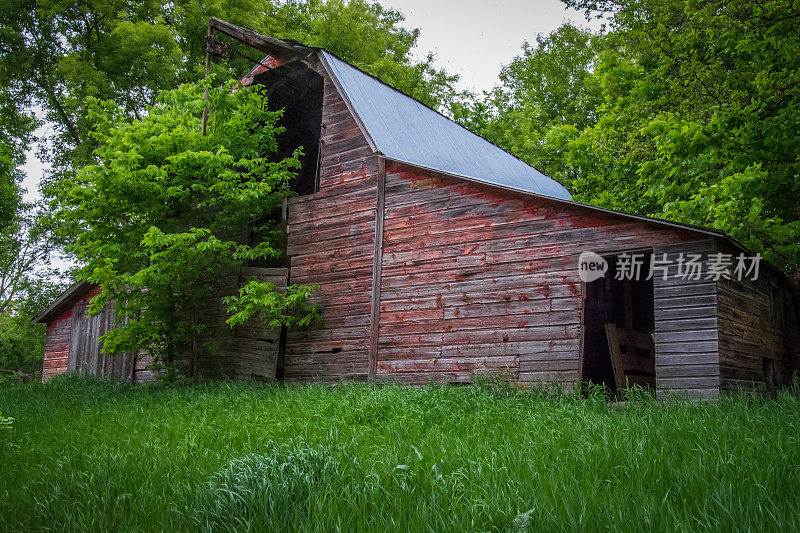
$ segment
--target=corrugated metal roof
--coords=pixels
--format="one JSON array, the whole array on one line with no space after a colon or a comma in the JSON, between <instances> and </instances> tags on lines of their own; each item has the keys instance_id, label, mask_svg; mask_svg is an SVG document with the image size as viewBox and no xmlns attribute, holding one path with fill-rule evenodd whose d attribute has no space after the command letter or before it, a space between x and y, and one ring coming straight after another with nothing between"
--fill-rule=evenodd
<instances>
[{"instance_id":1,"label":"corrugated metal roof","mask_svg":"<svg viewBox=\"0 0 800 533\"><path fill-rule=\"evenodd\" d=\"M569 200L571 196L565 187L512 155L421 103L351 65L322 48L320 54L334 80L344 93L343 97L349 102L375 148L387 158L493 185Z\"/></svg>"}]
</instances>

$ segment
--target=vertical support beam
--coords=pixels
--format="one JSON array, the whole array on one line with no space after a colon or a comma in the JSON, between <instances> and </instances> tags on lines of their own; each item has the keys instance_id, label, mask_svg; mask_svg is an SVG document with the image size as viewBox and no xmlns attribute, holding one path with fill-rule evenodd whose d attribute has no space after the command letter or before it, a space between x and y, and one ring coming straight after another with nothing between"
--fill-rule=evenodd
<instances>
[{"instance_id":1,"label":"vertical support beam","mask_svg":"<svg viewBox=\"0 0 800 533\"><path fill-rule=\"evenodd\" d=\"M583 377L584 355L586 328L586 303L588 287L586 281L581 281L581 302L579 319L580 321L580 328L579 333L580 337L579 342L578 367L578 381L577 386L582 388Z\"/></svg>"},{"instance_id":2,"label":"vertical support beam","mask_svg":"<svg viewBox=\"0 0 800 533\"><path fill-rule=\"evenodd\" d=\"M382 258L385 200L386 160L382 157L378 157L378 164L375 230L372 282L371 319L368 376L370 382L376 378L377 368L378 341L380 322L380 301Z\"/></svg>"},{"instance_id":3,"label":"vertical support beam","mask_svg":"<svg viewBox=\"0 0 800 533\"><path fill-rule=\"evenodd\" d=\"M213 32L211 22L209 22L207 33L207 40L205 62L205 79L207 80L210 75L211 56L208 47L210 42L213 37ZM206 135L208 115L208 100L209 90L206 86L204 93L204 107L202 117L202 136Z\"/></svg>"},{"instance_id":4,"label":"vertical support beam","mask_svg":"<svg viewBox=\"0 0 800 533\"><path fill-rule=\"evenodd\" d=\"M281 327L278 342L278 347L275 359L275 363L272 377L283 382L285 375L286 352L288 341L288 329L285 325ZM290 283L290 267L287 267L284 288L288 287ZM287 219L288 208L286 199L284 197L283 220Z\"/></svg>"}]
</instances>

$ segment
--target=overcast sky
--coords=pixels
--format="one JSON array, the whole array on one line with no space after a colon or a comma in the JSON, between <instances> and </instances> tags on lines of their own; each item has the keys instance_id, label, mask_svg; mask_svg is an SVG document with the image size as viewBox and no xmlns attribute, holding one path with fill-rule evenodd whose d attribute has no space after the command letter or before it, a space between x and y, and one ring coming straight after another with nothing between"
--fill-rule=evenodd
<instances>
[{"instance_id":1,"label":"overcast sky","mask_svg":"<svg viewBox=\"0 0 800 533\"><path fill-rule=\"evenodd\" d=\"M502 66L518 54L524 41L533 41L538 34L547 34L568 20L579 26L588 26L582 13L568 9L558 0L501 0L493 2L478 2L470 0L383 0L382 4L400 11L406 16L405 27L421 29L417 54L421 58L431 51L436 55L437 64L444 67L447 71L461 76L461 87L478 92L491 89L494 85Z\"/></svg>"},{"instance_id":2,"label":"overcast sky","mask_svg":"<svg viewBox=\"0 0 800 533\"><path fill-rule=\"evenodd\" d=\"M583 26L587 24L582 14L565 8L559 0L504 0L493 2L478 2L471 0L382 0L382 5L401 11L406 17L405 26L409 28L420 28L421 32L416 53L416 57L423 58L430 52L435 53L437 66L445 68L448 72L461 75L460 88L480 93L493 87L502 66L518 54L524 41L533 41L537 34L548 33L567 21ZM28 191L27 199L38 198L38 185L45 168L31 151L24 167L26 178L23 185ZM39 133L45 133L46 125Z\"/></svg>"}]
</instances>

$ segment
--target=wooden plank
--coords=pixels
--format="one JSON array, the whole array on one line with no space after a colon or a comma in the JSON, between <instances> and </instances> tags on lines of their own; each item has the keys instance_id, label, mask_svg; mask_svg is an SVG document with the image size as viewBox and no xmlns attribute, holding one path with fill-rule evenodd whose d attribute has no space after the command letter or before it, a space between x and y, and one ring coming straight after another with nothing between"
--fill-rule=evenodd
<instances>
[{"instance_id":1,"label":"wooden plank","mask_svg":"<svg viewBox=\"0 0 800 533\"><path fill-rule=\"evenodd\" d=\"M85 312L85 306L79 305L75 305L73 309L71 317L71 337L69 345L69 359L67 369L68 372L76 372L79 367L79 354L81 354L80 344L83 340L82 332L83 324L83 315Z\"/></svg>"},{"instance_id":2,"label":"wooden plank","mask_svg":"<svg viewBox=\"0 0 800 533\"><path fill-rule=\"evenodd\" d=\"M652 334L634 331L628 329L624 329L615 328L617 337L620 345L624 345L649 351L652 355L655 351L655 342Z\"/></svg>"},{"instance_id":3,"label":"wooden plank","mask_svg":"<svg viewBox=\"0 0 800 533\"><path fill-rule=\"evenodd\" d=\"M618 394L627 387L625 380L625 375L620 348L619 339L616 326L613 324L605 324L605 328L609 352L611 360L613 373Z\"/></svg>"},{"instance_id":4,"label":"wooden plank","mask_svg":"<svg viewBox=\"0 0 800 533\"><path fill-rule=\"evenodd\" d=\"M330 80L326 79L324 91L323 116L323 150L320 163L320 190L316 194L290 200L288 215L289 246L287 251L291 258L290 283L321 284L322 290L312 296L311 302L323 305L323 322L301 330L288 331L285 361L285 378L304 380L337 380L344 377L362 379L369 375L369 366L375 258L376 199L378 192L378 157L365 147L357 125L343 100Z\"/></svg>"},{"instance_id":5,"label":"wooden plank","mask_svg":"<svg viewBox=\"0 0 800 533\"><path fill-rule=\"evenodd\" d=\"M378 158L378 180L376 200L376 211L374 249L372 280L371 318L370 329L369 376L370 380L374 379L377 372L378 346L380 327L380 309L382 266L382 260L384 228L385 190L386 171L384 158Z\"/></svg>"}]
</instances>

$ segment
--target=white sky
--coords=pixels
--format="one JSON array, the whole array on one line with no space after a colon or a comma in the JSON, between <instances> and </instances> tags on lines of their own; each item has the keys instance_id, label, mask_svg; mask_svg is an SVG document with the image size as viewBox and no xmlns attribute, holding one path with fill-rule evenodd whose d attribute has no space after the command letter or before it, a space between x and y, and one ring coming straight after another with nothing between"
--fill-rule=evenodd
<instances>
[{"instance_id":1,"label":"white sky","mask_svg":"<svg viewBox=\"0 0 800 533\"><path fill-rule=\"evenodd\" d=\"M568 9L558 0L506 0L477 2L473 0L381 0L382 5L401 11L407 17L404 26L421 30L416 54L422 58L430 51L436 55L437 64L450 72L461 76L461 88L473 90L478 93L492 88L495 84L502 66L510 62L513 57L519 54L522 44L525 40L532 42L538 34L547 34L569 20L578 26L589 26L582 13Z\"/></svg>"},{"instance_id":2,"label":"white sky","mask_svg":"<svg viewBox=\"0 0 800 533\"><path fill-rule=\"evenodd\" d=\"M518 54L524 41L533 41L537 34L548 33L567 21L583 26L587 24L582 14L565 8L559 0L504 0L492 2L478 2L470 0L381 0L382 5L401 11L406 17L404 27L421 29L416 56L423 59L429 52L435 53L437 66L445 68L448 72L461 75L460 88L469 89L479 94L483 91L490 90L495 84L502 66ZM23 185L28 191L25 199L32 200L38 198L38 185L47 167L36 158L35 149L27 154L27 161L23 168L26 174ZM47 131L45 125L37 134Z\"/></svg>"}]
</instances>

